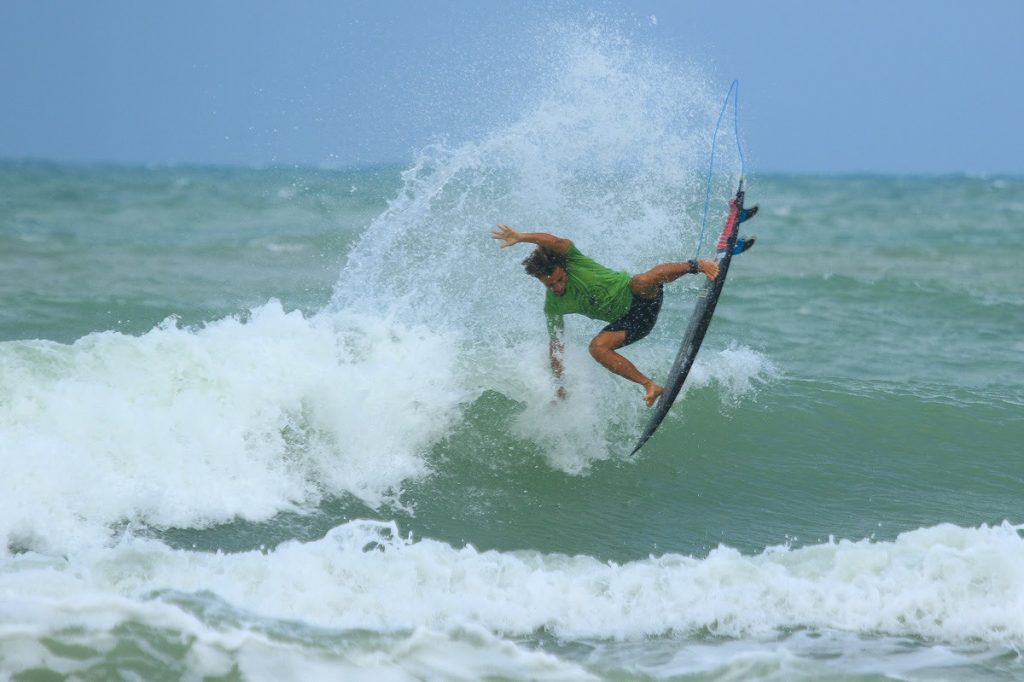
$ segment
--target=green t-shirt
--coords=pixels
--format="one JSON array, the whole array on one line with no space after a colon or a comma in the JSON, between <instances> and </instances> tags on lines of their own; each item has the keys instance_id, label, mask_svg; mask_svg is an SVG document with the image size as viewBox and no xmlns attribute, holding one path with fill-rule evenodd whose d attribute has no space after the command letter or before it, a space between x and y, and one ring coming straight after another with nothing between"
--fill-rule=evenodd
<instances>
[{"instance_id":1,"label":"green t-shirt","mask_svg":"<svg viewBox=\"0 0 1024 682\"><path fill-rule=\"evenodd\" d=\"M564 295L558 296L547 290L544 309L548 319L549 332L553 334L560 332L563 326L562 317L567 314L581 314L593 319L612 322L626 314L632 304L633 296L629 286L632 277L627 273L614 271L601 265L583 254L572 243L566 255L567 284Z\"/></svg>"}]
</instances>

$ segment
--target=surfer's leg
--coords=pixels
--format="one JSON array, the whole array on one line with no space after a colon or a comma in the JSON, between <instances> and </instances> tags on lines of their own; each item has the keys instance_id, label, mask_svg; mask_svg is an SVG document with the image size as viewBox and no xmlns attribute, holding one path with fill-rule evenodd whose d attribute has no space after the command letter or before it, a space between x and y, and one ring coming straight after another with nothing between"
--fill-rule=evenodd
<instances>
[{"instance_id":1,"label":"surfer's leg","mask_svg":"<svg viewBox=\"0 0 1024 682\"><path fill-rule=\"evenodd\" d=\"M695 272L690 262L671 262L658 265L643 273L633 276L630 282L630 288L633 294L645 298L652 298L657 296L659 286L673 281L686 274L690 274Z\"/></svg>"},{"instance_id":2,"label":"surfer's leg","mask_svg":"<svg viewBox=\"0 0 1024 682\"><path fill-rule=\"evenodd\" d=\"M626 343L626 331L601 331L591 342L589 348L591 355L603 366L610 371L629 380L641 385L645 388L646 394L644 399L647 405L651 406L663 391L662 387L654 382L636 368L631 361L615 351Z\"/></svg>"}]
</instances>

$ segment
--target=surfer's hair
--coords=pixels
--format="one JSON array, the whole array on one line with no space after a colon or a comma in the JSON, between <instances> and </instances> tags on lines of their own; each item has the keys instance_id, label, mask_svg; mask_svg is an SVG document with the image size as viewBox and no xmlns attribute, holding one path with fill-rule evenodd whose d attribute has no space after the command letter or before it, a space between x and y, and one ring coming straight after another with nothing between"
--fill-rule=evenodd
<instances>
[{"instance_id":1,"label":"surfer's hair","mask_svg":"<svg viewBox=\"0 0 1024 682\"><path fill-rule=\"evenodd\" d=\"M566 268L566 258L565 254L560 254L550 249L538 246L523 262L526 272L530 275L536 277L545 277L552 274L557 267Z\"/></svg>"}]
</instances>

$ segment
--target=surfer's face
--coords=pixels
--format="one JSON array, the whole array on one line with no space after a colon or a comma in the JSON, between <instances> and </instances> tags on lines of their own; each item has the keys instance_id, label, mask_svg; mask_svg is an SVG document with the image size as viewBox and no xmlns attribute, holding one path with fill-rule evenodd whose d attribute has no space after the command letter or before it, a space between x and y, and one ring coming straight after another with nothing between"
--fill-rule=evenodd
<instances>
[{"instance_id":1,"label":"surfer's face","mask_svg":"<svg viewBox=\"0 0 1024 682\"><path fill-rule=\"evenodd\" d=\"M566 270L562 267L556 267L550 275L537 277L545 287L557 296L561 296L565 293L567 281L567 275Z\"/></svg>"}]
</instances>

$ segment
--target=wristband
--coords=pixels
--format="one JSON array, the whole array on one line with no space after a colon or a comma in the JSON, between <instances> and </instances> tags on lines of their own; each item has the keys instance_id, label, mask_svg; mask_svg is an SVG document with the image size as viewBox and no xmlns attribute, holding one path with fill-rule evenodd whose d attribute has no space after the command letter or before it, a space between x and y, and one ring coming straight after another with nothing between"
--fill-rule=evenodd
<instances>
[{"instance_id":1,"label":"wristband","mask_svg":"<svg viewBox=\"0 0 1024 682\"><path fill-rule=\"evenodd\" d=\"M690 259L687 263L691 269L691 274L696 274L699 270L698 265L698 261L694 259Z\"/></svg>"}]
</instances>

